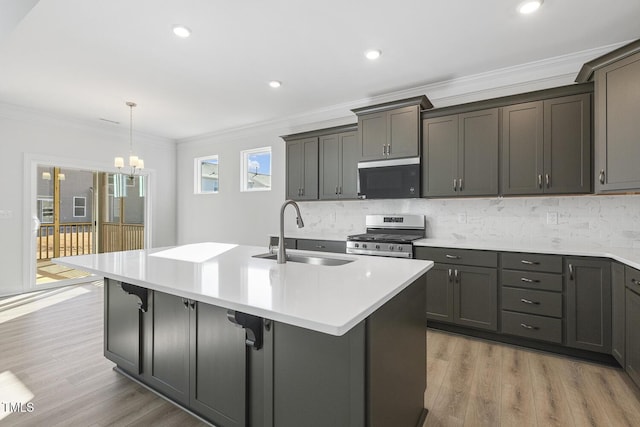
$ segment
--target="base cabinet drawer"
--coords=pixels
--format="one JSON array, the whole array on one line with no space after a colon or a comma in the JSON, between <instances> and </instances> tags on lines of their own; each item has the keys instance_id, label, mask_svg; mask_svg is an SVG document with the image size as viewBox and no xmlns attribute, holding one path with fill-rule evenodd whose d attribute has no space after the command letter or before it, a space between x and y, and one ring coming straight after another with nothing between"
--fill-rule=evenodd
<instances>
[{"instance_id":1,"label":"base cabinet drawer","mask_svg":"<svg viewBox=\"0 0 640 427\"><path fill-rule=\"evenodd\" d=\"M534 271L557 273L562 273L563 267L562 260L562 256L542 254L520 253L515 253L510 252L501 254L502 262L502 268L507 269L512 269Z\"/></svg>"},{"instance_id":2,"label":"base cabinet drawer","mask_svg":"<svg viewBox=\"0 0 640 427\"><path fill-rule=\"evenodd\" d=\"M506 311L502 311L502 333L509 334L534 339L558 343L562 343L562 319L552 318L530 314L526 314Z\"/></svg>"},{"instance_id":3,"label":"base cabinet drawer","mask_svg":"<svg viewBox=\"0 0 640 427\"><path fill-rule=\"evenodd\" d=\"M504 286L541 290L554 291L561 292L563 289L563 277L561 274L549 273L543 273L527 271L509 270L503 269L501 276L501 284Z\"/></svg>"},{"instance_id":4,"label":"base cabinet drawer","mask_svg":"<svg viewBox=\"0 0 640 427\"><path fill-rule=\"evenodd\" d=\"M539 291L515 288L502 287L502 309L507 310L560 318L562 317L562 294L553 292Z\"/></svg>"}]
</instances>

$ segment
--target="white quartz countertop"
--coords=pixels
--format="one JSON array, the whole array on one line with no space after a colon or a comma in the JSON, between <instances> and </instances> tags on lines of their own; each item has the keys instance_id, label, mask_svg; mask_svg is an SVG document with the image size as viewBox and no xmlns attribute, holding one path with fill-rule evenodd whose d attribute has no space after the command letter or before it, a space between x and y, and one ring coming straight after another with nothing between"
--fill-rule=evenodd
<instances>
[{"instance_id":1,"label":"white quartz countertop","mask_svg":"<svg viewBox=\"0 0 640 427\"><path fill-rule=\"evenodd\" d=\"M252 257L267 252L267 248L208 242L174 247L66 257L52 260L56 263L143 287L333 335L342 335L370 315L432 267L431 261L288 250L287 254L300 254L354 260L341 266L323 266L292 262L280 265L273 260Z\"/></svg>"},{"instance_id":2,"label":"white quartz countertop","mask_svg":"<svg viewBox=\"0 0 640 427\"><path fill-rule=\"evenodd\" d=\"M630 266L640 270L640 249L636 248L623 248L603 246L591 243L577 243L565 242L561 243L545 242L517 241L497 241L467 240L463 241L443 239L437 239L425 238L413 242L415 246L467 249L499 251L514 252L521 252L578 256L598 257L609 258Z\"/></svg>"}]
</instances>

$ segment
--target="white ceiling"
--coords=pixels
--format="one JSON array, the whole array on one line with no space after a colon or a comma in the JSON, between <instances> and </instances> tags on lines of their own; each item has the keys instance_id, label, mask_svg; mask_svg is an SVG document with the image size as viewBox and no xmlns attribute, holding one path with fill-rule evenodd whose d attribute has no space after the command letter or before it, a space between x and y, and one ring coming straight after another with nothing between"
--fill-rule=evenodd
<instances>
[{"instance_id":1,"label":"white ceiling","mask_svg":"<svg viewBox=\"0 0 640 427\"><path fill-rule=\"evenodd\" d=\"M327 0L317 1L289 0L0 0L1 14L0 27L0 103L11 104L81 120L96 121L103 118L120 122L127 127L129 111L124 101L135 100L134 123L136 130L173 139L179 139L318 110L381 94L623 42L639 37L640 0L547 0L536 14L525 16L515 12L519 0ZM173 24L186 24L194 33L189 39L179 39L170 31ZM364 58L363 52L370 48L382 49L384 55L375 63ZM266 84L273 79L282 80L283 86L276 91ZM30 12L24 3L36 3Z\"/></svg>"}]
</instances>

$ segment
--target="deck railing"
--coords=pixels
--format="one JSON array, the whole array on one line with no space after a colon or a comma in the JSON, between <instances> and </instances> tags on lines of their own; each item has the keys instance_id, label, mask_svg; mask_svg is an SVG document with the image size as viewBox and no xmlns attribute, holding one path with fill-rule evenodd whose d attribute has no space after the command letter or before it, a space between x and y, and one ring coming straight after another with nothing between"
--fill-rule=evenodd
<instances>
[{"instance_id":1,"label":"deck railing","mask_svg":"<svg viewBox=\"0 0 640 427\"><path fill-rule=\"evenodd\" d=\"M125 250L144 249L144 224L129 224L107 223L103 223L101 236L102 240L102 252L109 252Z\"/></svg>"},{"instance_id":2,"label":"deck railing","mask_svg":"<svg viewBox=\"0 0 640 427\"><path fill-rule=\"evenodd\" d=\"M91 254L93 245L93 237L92 224L84 222L82 223L67 223L58 225L59 253L60 257L76 255ZM42 224L39 228L36 243L36 258L40 260L49 259L55 256L54 242L55 227L53 224Z\"/></svg>"}]
</instances>

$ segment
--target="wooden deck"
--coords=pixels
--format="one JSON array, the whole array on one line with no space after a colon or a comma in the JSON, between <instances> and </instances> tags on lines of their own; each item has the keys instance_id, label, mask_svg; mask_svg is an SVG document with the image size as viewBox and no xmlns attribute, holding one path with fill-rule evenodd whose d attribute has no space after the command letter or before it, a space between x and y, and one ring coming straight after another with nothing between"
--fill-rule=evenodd
<instances>
[{"instance_id":1,"label":"wooden deck","mask_svg":"<svg viewBox=\"0 0 640 427\"><path fill-rule=\"evenodd\" d=\"M62 280L81 278L90 276L90 273L55 264L49 260L37 260L36 285L46 284L56 282Z\"/></svg>"}]
</instances>

